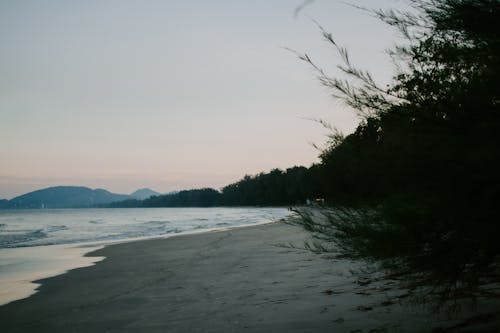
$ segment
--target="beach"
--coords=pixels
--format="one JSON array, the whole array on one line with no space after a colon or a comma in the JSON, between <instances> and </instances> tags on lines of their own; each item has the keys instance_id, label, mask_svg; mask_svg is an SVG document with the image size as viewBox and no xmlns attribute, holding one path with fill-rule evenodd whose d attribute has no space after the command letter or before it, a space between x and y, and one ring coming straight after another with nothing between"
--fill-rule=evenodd
<instances>
[{"instance_id":1,"label":"beach","mask_svg":"<svg viewBox=\"0 0 500 333\"><path fill-rule=\"evenodd\" d=\"M1 332L276 332L428 332L437 327L449 327L457 323L442 314L430 315L428 310L421 306L411 306L400 302L398 297L380 286L377 292L368 292L359 276L350 272L357 265L346 261L339 261L301 249L309 235L300 228L281 222L160 239L145 240L112 245L88 254L106 258L94 266L76 269L65 274L39 281L39 291L32 296L0 307Z\"/></svg>"}]
</instances>

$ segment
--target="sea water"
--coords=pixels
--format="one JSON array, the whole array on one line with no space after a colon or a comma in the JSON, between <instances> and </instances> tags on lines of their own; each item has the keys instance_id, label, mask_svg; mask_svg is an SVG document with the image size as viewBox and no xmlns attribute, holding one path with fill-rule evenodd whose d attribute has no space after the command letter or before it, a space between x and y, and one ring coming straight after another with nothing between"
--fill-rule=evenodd
<instances>
[{"instance_id":1,"label":"sea water","mask_svg":"<svg viewBox=\"0 0 500 333\"><path fill-rule=\"evenodd\" d=\"M286 217L289 213L286 208L129 208L125 209L92 209L0 210L0 305L34 294L39 285L33 281L63 273L70 269L92 265L104 258L97 257L84 257L85 254L108 244L146 238L165 237L175 235L272 222Z\"/></svg>"}]
</instances>

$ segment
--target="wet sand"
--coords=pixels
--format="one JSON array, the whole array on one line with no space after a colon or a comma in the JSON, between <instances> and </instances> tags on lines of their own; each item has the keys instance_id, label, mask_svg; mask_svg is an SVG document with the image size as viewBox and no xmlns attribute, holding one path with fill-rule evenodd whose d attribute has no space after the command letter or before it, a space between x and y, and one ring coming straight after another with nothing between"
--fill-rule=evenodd
<instances>
[{"instance_id":1,"label":"wet sand","mask_svg":"<svg viewBox=\"0 0 500 333\"><path fill-rule=\"evenodd\" d=\"M0 307L0 327L2 332L254 332L428 332L437 327L449 327L459 323L447 319L444 314L429 315L428 309L400 304L396 295L381 288L369 293L358 277L349 273L354 264L347 262L334 262L330 259L304 250L289 248L290 243L301 247L309 235L299 228L279 222L271 224L198 234L112 245L89 254L107 258L94 266L72 270L68 273L41 281L39 292L33 296Z\"/></svg>"}]
</instances>

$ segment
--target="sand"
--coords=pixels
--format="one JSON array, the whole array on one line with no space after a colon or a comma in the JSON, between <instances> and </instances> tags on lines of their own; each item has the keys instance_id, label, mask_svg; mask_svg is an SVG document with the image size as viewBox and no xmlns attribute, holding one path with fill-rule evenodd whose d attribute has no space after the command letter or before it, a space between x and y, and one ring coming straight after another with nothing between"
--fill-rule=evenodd
<instances>
[{"instance_id":1,"label":"sand","mask_svg":"<svg viewBox=\"0 0 500 333\"><path fill-rule=\"evenodd\" d=\"M442 314L430 315L428 309L400 304L395 296L386 291L368 292L359 277L350 273L353 263L332 260L308 251L289 247L289 245L302 246L309 235L297 227L280 222L270 224L208 233L126 243L109 246L89 255L107 257L94 266L72 270L68 273L40 281L39 292L32 296L0 307L0 328L3 332L278 332L431 332L432 328L451 326L457 324Z\"/></svg>"}]
</instances>

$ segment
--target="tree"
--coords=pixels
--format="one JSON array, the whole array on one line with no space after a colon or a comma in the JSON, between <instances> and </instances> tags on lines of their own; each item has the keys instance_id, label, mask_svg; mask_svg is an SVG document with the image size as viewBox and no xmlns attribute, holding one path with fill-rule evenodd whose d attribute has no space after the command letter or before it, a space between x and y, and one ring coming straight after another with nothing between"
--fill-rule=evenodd
<instances>
[{"instance_id":1,"label":"tree","mask_svg":"<svg viewBox=\"0 0 500 333\"><path fill-rule=\"evenodd\" d=\"M499 281L500 231L496 209L500 201L500 151L498 147L500 128L500 116L498 91L500 74L500 27L497 23L500 12L500 2L496 0L426 0L411 2L417 12L371 11L374 16L395 27L406 37L407 42L393 50L391 54L401 68L388 88L380 88L367 71L359 70L351 63L347 50L338 44L332 35L319 26L323 36L338 52L342 62L339 67L347 77L330 77L306 53L299 57L315 69L321 83L331 89L332 94L356 109L363 120L354 133L324 151L321 156L327 186L326 193L331 202L342 203L343 207L336 207L325 212L327 219L318 221L302 210L303 224L324 240L318 246L326 249L325 241L334 242L339 255L376 260L397 275L417 277L421 283L432 281L440 288L442 297L450 297L466 291L477 292L489 281Z\"/></svg>"}]
</instances>

